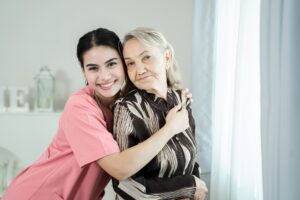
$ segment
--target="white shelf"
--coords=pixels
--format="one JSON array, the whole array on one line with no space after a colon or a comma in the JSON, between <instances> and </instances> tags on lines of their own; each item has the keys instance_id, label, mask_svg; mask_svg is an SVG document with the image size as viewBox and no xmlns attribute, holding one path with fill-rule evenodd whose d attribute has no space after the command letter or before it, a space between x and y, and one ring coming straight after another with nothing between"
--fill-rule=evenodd
<instances>
[{"instance_id":1,"label":"white shelf","mask_svg":"<svg viewBox=\"0 0 300 200\"><path fill-rule=\"evenodd\" d=\"M54 116L61 115L62 111L46 112L39 112L35 111L32 111L28 112L0 112L0 116L7 116L11 115L18 116Z\"/></svg>"}]
</instances>

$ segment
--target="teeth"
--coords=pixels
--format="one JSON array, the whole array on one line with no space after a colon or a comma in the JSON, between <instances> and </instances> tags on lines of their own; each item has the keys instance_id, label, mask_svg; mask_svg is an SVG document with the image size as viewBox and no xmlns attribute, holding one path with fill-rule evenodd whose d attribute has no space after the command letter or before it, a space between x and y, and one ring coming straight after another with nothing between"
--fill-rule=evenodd
<instances>
[{"instance_id":1,"label":"teeth","mask_svg":"<svg viewBox=\"0 0 300 200\"><path fill-rule=\"evenodd\" d=\"M104 84L102 84L102 86L107 87L111 86L112 84L113 86L113 81L112 83Z\"/></svg>"},{"instance_id":2,"label":"teeth","mask_svg":"<svg viewBox=\"0 0 300 200\"><path fill-rule=\"evenodd\" d=\"M106 88L111 87L114 83L115 82L112 82L104 84L99 84L100 86Z\"/></svg>"}]
</instances>

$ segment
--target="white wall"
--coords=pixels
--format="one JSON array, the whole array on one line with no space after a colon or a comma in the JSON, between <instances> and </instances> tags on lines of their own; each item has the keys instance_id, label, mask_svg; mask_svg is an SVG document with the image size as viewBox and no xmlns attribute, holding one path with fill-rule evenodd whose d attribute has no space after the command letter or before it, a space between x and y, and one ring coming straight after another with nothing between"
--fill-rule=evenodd
<instances>
[{"instance_id":1,"label":"white wall","mask_svg":"<svg viewBox=\"0 0 300 200\"><path fill-rule=\"evenodd\" d=\"M149 26L160 30L174 46L177 58L182 67L184 82L189 86L189 70L191 66L192 42L192 12L193 0L179 0L175 1L171 0L153 0L149 1L133 0L92 0L88 1L72 0L66 0L62 1L56 0L47 1L31 0L27 1L17 0L0 0L0 86L6 85L29 86L33 85L33 77L37 74L40 67L46 65L50 67L56 78L56 109L61 109L66 99L71 92L83 86L84 82L76 56L76 47L78 39L87 32L100 27L104 27L113 30L121 37L128 31L138 26Z\"/></svg>"},{"instance_id":2,"label":"white wall","mask_svg":"<svg viewBox=\"0 0 300 200\"><path fill-rule=\"evenodd\" d=\"M133 0L91 0L87 1L71 0L60 1L56 0L47 1L33 0L24 1L20 0L0 0L0 86L30 86L30 98L32 98L33 78L38 72L40 67L47 65L51 70L56 79L55 110L62 110L64 103L71 92L84 86L84 80L76 56L76 46L79 38L87 32L100 27L108 28L114 31L122 38L126 32L138 26L148 26L160 30L173 45L175 49L177 59L182 68L183 78L185 85L189 86L192 50L192 30L193 0L153 0L149 1ZM26 166L36 160L49 143L55 133L60 113L39 114L35 113L25 113L21 114L1 113L0 118L0 145L11 151L19 157L22 165ZM112 190L108 186L109 192L105 199L112 199ZM31 99L31 109L33 104Z\"/></svg>"},{"instance_id":3,"label":"white wall","mask_svg":"<svg viewBox=\"0 0 300 200\"><path fill-rule=\"evenodd\" d=\"M58 127L58 123L61 113L57 112L58 113L22 113L24 114L16 113L10 113L6 114L0 113L0 146L10 151L17 156L21 163L22 167L26 167L34 161L38 159L41 154L46 148L51 141Z\"/></svg>"}]
</instances>

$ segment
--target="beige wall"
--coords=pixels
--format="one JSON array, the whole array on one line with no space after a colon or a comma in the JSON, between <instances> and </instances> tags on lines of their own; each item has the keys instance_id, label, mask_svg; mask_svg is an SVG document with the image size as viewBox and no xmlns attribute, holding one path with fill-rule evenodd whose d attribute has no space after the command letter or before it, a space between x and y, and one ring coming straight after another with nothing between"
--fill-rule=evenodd
<instances>
[{"instance_id":1,"label":"beige wall","mask_svg":"<svg viewBox=\"0 0 300 200\"><path fill-rule=\"evenodd\" d=\"M33 77L37 74L40 67L45 65L49 66L56 77L56 108L61 109L66 99L71 92L78 88L82 87L84 83L78 63L76 59L76 47L78 38L86 32L99 27L105 27L114 30L122 37L127 31L138 26L148 26L153 27L163 32L175 48L177 58L182 67L185 86L189 86L189 72L191 67L192 49L192 22L193 0L153 0L149 1L135 0L92 0L88 1L70 0L58 1L60 0L45 1L31 0L27 1L15 0L0 0L0 86L33 86Z\"/></svg>"},{"instance_id":2,"label":"beige wall","mask_svg":"<svg viewBox=\"0 0 300 200\"><path fill-rule=\"evenodd\" d=\"M149 1L143 0L91 0L87 1L71 0L54 0L48 1L30 0L26 1L18 0L0 0L0 86L24 86L33 87L33 78L38 72L40 67L46 65L50 67L56 78L56 110L61 110L67 98L71 92L83 86L84 82L76 56L76 47L79 37L88 31L100 27L108 28L115 31L121 37L128 31L138 26L149 26L160 30L174 46L176 53L177 59L181 65L185 84L189 86L189 72L192 61L192 22L193 0L153 0ZM56 130L60 113L51 113L47 114L29 113L18 114L8 113L0 113L0 145L11 151L19 157L22 166L26 166L34 161L48 145ZM113 192L109 186L106 199L113 199ZM33 96L32 89L30 93Z\"/></svg>"}]
</instances>

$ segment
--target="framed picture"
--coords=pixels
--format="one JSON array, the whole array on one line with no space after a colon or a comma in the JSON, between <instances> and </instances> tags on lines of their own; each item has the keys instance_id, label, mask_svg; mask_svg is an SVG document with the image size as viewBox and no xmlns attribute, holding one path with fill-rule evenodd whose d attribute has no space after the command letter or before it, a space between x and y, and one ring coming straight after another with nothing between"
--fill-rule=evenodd
<instances>
[{"instance_id":1,"label":"framed picture","mask_svg":"<svg viewBox=\"0 0 300 200\"><path fill-rule=\"evenodd\" d=\"M8 111L11 112L29 112L29 108L28 95L29 89L28 87L20 86L11 86L7 87L9 95L9 104Z\"/></svg>"},{"instance_id":2,"label":"framed picture","mask_svg":"<svg viewBox=\"0 0 300 200\"><path fill-rule=\"evenodd\" d=\"M0 112L4 112L8 109L5 107L7 107L6 105L7 87L5 86L0 86Z\"/></svg>"}]
</instances>

